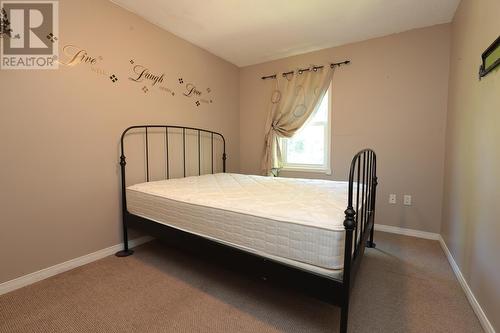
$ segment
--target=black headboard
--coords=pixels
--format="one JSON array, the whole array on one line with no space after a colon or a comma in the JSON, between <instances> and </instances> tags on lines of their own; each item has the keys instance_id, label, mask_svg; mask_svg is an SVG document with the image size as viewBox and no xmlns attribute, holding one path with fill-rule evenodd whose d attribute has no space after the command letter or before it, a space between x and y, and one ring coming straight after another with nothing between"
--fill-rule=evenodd
<instances>
[{"instance_id":1,"label":"black headboard","mask_svg":"<svg viewBox=\"0 0 500 333\"><path fill-rule=\"evenodd\" d=\"M211 173L214 174L214 137L219 137L222 141L223 148L222 161L222 171L226 173L226 161L227 157L226 152L226 142L224 136L217 132L199 128L170 125L138 125L129 127L121 134L120 147L121 151L120 160L122 187L125 191L126 183L125 172L126 160L124 138L129 131L143 128L145 137L145 155L146 181L150 182L150 172L149 143L150 129L164 130L165 145L166 149L165 154L166 179L170 178L169 138L169 129L174 129L181 130L182 139L183 165L183 176L186 177L186 131L193 131L197 133L198 159L198 174L201 175L201 134L209 134L211 141Z\"/></svg>"}]
</instances>

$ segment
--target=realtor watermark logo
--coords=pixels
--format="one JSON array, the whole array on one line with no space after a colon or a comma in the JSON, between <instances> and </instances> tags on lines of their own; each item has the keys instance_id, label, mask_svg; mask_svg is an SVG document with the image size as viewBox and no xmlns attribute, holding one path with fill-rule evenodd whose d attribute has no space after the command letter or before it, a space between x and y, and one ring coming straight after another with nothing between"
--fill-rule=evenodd
<instances>
[{"instance_id":1,"label":"realtor watermark logo","mask_svg":"<svg viewBox=\"0 0 500 333\"><path fill-rule=\"evenodd\" d=\"M58 1L33 1L5 0L0 2L0 38L1 42L0 59L0 69L58 69Z\"/></svg>"}]
</instances>

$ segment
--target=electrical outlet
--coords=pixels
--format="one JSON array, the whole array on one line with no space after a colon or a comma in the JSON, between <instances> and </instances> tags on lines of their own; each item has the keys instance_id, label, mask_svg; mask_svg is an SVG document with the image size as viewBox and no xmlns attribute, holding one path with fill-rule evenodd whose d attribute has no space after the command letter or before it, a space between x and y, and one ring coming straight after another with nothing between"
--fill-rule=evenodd
<instances>
[{"instance_id":1,"label":"electrical outlet","mask_svg":"<svg viewBox=\"0 0 500 333\"><path fill-rule=\"evenodd\" d=\"M396 204L397 200L396 194L390 194L389 197L389 203L392 204Z\"/></svg>"},{"instance_id":2,"label":"electrical outlet","mask_svg":"<svg viewBox=\"0 0 500 333\"><path fill-rule=\"evenodd\" d=\"M413 205L412 204L412 196L410 195L404 195L404 205L409 206Z\"/></svg>"}]
</instances>

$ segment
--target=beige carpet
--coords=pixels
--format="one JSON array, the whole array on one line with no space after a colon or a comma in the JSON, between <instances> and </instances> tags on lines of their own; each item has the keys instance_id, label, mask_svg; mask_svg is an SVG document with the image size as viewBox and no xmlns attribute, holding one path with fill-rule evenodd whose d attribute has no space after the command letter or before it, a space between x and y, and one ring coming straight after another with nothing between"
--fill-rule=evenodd
<instances>
[{"instance_id":1,"label":"beige carpet","mask_svg":"<svg viewBox=\"0 0 500 333\"><path fill-rule=\"evenodd\" d=\"M185 253L171 249L156 241L136 249L136 255L126 258L109 257L10 293L0 297L0 332L245 332L338 332L339 309L297 293L283 290L207 264ZM438 242L381 233L376 233L377 250L368 249L363 260L352 295L349 331L354 332L482 332L480 325L451 270Z\"/></svg>"}]
</instances>

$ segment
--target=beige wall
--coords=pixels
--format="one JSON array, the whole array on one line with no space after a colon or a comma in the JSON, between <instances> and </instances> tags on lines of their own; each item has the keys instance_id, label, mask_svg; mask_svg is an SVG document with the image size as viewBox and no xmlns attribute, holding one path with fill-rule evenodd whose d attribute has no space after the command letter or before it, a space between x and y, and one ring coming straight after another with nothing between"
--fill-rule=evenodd
<instances>
[{"instance_id":1,"label":"beige wall","mask_svg":"<svg viewBox=\"0 0 500 333\"><path fill-rule=\"evenodd\" d=\"M447 126L443 221L441 232L445 241L477 299L496 330L500 332L500 204L500 178L498 173L500 169L500 73L498 69L480 81L477 79L481 53L497 38L500 32L500 2L496 0L463 0L456 13L452 26L452 44L449 89L449 102Z\"/></svg>"},{"instance_id":2,"label":"beige wall","mask_svg":"<svg viewBox=\"0 0 500 333\"><path fill-rule=\"evenodd\" d=\"M75 44L86 49L90 55L103 58L96 67L118 75L119 81L115 85L105 76L94 73L89 65L83 65L51 71L0 71L0 166L0 283L73 258L119 243L121 239L120 228L118 150L119 135L126 126L141 123L164 123L198 126L223 132L228 140L229 170L239 171L239 69L199 48L186 42L105 0L60 0L60 44ZM156 89L146 95L141 89L142 85L126 80L131 67L130 59L148 66L151 70L166 73L166 86L175 88L177 95L173 97ZM193 101L183 97L177 80L180 76L197 84L200 88L211 87L214 103L197 108Z\"/></svg>"},{"instance_id":3,"label":"beige wall","mask_svg":"<svg viewBox=\"0 0 500 333\"><path fill-rule=\"evenodd\" d=\"M260 76L294 69L312 64L318 65L350 58L352 64L337 70L334 78L332 156L333 176L324 178L346 179L350 161L355 152L364 147L373 147L378 155L380 184L378 194L377 223L432 232L440 232L445 126L447 99L449 60L449 25L439 25L344 46L324 50L243 68L240 79L240 157L241 172L258 174L263 146L264 126L267 115L267 101L273 82L269 80L261 81ZM414 206L406 207L402 205L402 194L412 194ZM388 193L397 193L398 205L388 205ZM285 175L311 177L312 174L289 173Z\"/></svg>"}]
</instances>

